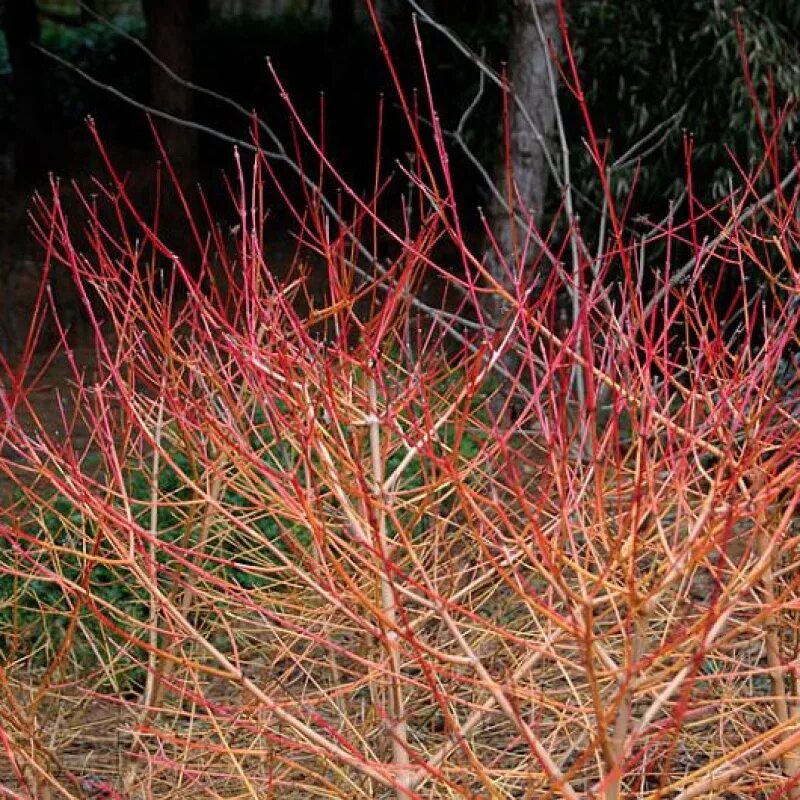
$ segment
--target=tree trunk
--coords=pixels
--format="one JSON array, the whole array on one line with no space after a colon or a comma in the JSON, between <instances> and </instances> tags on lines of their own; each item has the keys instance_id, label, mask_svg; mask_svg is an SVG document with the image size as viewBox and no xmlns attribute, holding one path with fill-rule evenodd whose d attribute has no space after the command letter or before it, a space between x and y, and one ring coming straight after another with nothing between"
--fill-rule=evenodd
<instances>
[{"instance_id":1,"label":"tree trunk","mask_svg":"<svg viewBox=\"0 0 800 800\"><path fill-rule=\"evenodd\" d=\"M143 9L147 25L148 44L155 56L181 78L191 80L193 68L193 32L203 5L195 0L143 0ZM191 90L169 76L159 64L151 63L151 90L153 106L179 119L189 120L193 119L193 94ZM197 159L197 132L184 126L168 122L161 122L158 127L163 143L172 163L180 173L192 171Z\"/></svg>"},{"instance_id":2,"label":"tree trunk","mask_svg":"<svg viewBox=\"0 0 800 800\"><path fill-rule=\"evenodd\" d=\"M489 209L489 219L494 242L489 245L486 266L493 279L513 297L525 271L524 254L529 253L532 260L536 255L535 242L531 241L526 219L538 224L542 218L549 178L548 150L554 137L556 117L556 101L548 67L554 49L558 55L561 45L557 0L509 0L510 30L508 77L513 95L508 98L508 115L503 132L501 154L498 160L496 184L503 201L494 196ZM514 421L519 413L515 390L517 381L523 380L520 360L513 350L504 355L503 364L511 378L493 397L490 407L498 423L504 426ZM489 320L499 327L513 305L499 293L484 307ZM533 276L525 276L525 287L530 285Z\"/></svg>"},{"instance_id":3,"label":"tree trunk","mask_svg":"<svg viewBox=\"0 0 800 800\"><path fill-rule=\"evenodd\" d=\"M552 58L551 47L559 54L562 46L556 0L509 0L511 28L509 48L508 77L514 97L510 97L507 130L510 151L507 157L505 146L499 159L497 171L497 186L509 208L495 198L490 207L491 225L501 256L490 255L489 266L494 278L507 290L513 286L513 276L525 267L519 262L527 237L525 225L514 220L514 212L520 212L523 219L530 214L537 223L541 220L550 175L547 154L554 137L556 109L547 61ZM498 303L494 315L502 315L504 303ZM544 43L537 26L537 14L545 39ZM558 75L553 64L553 74Z\"/></svg>"},{"instance_id":4,"label":"tree trunk","mask_svg":"<svg viewBox=\"0 0 800 800\"><path fill-rule=\"evenodd\" d=\"M42 137L38 111L41 97L42 79L42 63L40 55L33 47L39 42L40 28L35 0L7 0L1 7L16 104L16 145L14 171L16 180L25 186L40 173L42 160Z\"/></svg>"},{"instance_id":5,"label":"tree trunk","mask_svg":"<svg viewBox=\"0 0 800 800\"><path fill-rule=\"evenodd\" d=\"M86 25L96 21L94 14L98 13L98 4L97 0L82 0L80 8L80 19L82 24Z\"/></svg>"},{"instance_id":6,"label":"tree trunk","mask_svg":"<svg viewBox=\"0 0 800 800\"><path fill-rule=\"evenodd\" d=\"M335 41L348 37L353 31L355 27L355 4L354 0L331 0L331 8L330 25L329 29L331 37Z\"/></svg>"}]
</instances>

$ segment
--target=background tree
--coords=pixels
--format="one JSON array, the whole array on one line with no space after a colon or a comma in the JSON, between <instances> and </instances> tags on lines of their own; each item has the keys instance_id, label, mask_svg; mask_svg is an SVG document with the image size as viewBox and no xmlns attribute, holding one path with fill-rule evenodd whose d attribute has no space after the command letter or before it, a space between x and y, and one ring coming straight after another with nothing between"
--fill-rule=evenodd
<instances>
[{"instance_id":1,"label":"background tree","mask_svg":"<svg viewBox=\"0 0 800 800\"><path fill-rule=\"evenodd\" d=\"M524 236L517 222L517 213L524 219L532 213L534 221L542 221L550 175L551 151L554 141L557 101L554 59L558 59L562 46L556 0L509 0L509 33L507 74L511 95L507 103L508 113L500 133L502 143L495 172L499 193L494 195L490 208L490 221L500 258L489 258L500 284L509 285L510 274L523 267L519 262Z\"/></svg>"},{"instance_id":2,"label":"background tree","mask_svg":"<svg viewBox=\"0 0 800 800\"><path fill-rule=\"evenodd\" d=\"M23 185L38 172L40 165L42 138L39 110L42 99L42 63L40 54L35 49L40 37L40 28L35 0L7 0L0 5L0 15L5 36L15 101L15 177Z\"/></svg>"},{"instance_id":3,"label":"background tree","mask_svg":"<svg viewBox=\"0 0 800 800\"><path fill-rule=\"evenodd\" d=\"M681 194L686 173L683 153L684 131L693 137L697 187L715 197L727 191L735 172L729 159L732 151L746 166L764 149L742 63L742 44L761 106L762 118L768 121L771 86L776 107L796 110L786 115L781 157L788 160L797 132L796 102L800 94L800 52L796 30L800 30L800 4L758 0L743 5L731 0L710 3L705 0L625 3L617 0L578 0L567 5L568 23L586 95L598 131L608 132L610 164L615 164L613 184L619 198L626 197L636 176L636 211L659 213ZM519 98L525 90L516 74L525 75L526 63L514 59L515 41L528 36L524 14L536 7L545 22L545 4L507 0L477 0L457 6L405 0L408 9L416 12L429 33L425 39L432 72L447 75L448 89L440 94L442 116L453 134L464 110L473 100L483 72L484 90L458 140L484 168L493 159L500 105L497 84L488 74L499 75L505 66L510 84ZM582 141L583 123L575 103L557 78L576 198L577 210L585 217L599 212L596 173ZM553 191L544 205L551 208L562 199ZM551 152L554 164L561 164L562 151L558 146ZM522 101L532 118L537 104L529 99ZM493 188L484 184L484 203L492 196ZM561 36L556 30L550 40L558 48Z\"/></svg>"},{"instance_id":4,"label":"background tree","mask_svg":"<svg viewBox=\"0 0 800 800\"><path fill-rule=\"evenodd\" d=\"M355 0L331 0L330 29L331 36L335 38L351 35L356 22L355 7Z\"/></svg>"},{"instance_id":5,"label":"background tree","mask_svg":"<svg viewBox=\"0 0 800 800\"><path fill-rule=\"evenodd\" d=\"M208 0L172 0L167 3L156 0L141 0L147 27L148 44L155 56L177 75L186 80L191 80L194 68L193 35L198 24L208 17ZM183 120L193 120L194 93L187 85L176 80L164 70L163 65L153 62L151 66L151 87L153 104L162 111ZM165 123L160 126L164 145L177 168L190 168L197 162L197 131L178 125Z\"/></svg>"}]
</instances>

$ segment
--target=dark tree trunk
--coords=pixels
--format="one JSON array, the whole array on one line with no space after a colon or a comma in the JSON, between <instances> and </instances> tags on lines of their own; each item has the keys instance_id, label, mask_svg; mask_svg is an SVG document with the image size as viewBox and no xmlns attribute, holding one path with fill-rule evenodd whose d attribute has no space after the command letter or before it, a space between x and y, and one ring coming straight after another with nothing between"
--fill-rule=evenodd
<instances>
[{"instance_id":1,"label":"dark tree trunk","mask_svg":"<svg viewBox=\"0 0 800 800\"><path fill-rule=\"evenodd\" d=\"M191 80L193 69L193 34L196 25L204 13L207 3L196 0L143 0L143 9L147 25L148 43L155 56L181 78ZM153 106L179 119L193 120L193 94L191 90L169 76L159 64L151 63L151 89ZM197 159L197 132L181 125L164 121L159 124L159 131L170 159L179 172L184 173L193 169Z\"/></svg>"},{"instance_id":2,"label":"dark tree trunk","mask_svg":"<svg viewBox=\"0 0 800 800\"><path fill-rule=\"evenodd\" d=\"M507 165L505 151L499 160L497 185L502 195L513 211L524 209L523 217L530 213L537 222L541 220L550 176L546 151L553 144L555 125L555 104L548 71L548 61L552 56L550 46L559 54L562 46L556 0L509 0L511 28L509 48L508 76L515 98L509 98L508 136L510 143L510 157ZM514 222L512 214L495 199L490 206L492 230L507 266L516 271L525 266L517 263L526 237L524 226ZM490 264L495 278L508 289L511 284L500 259L491 257ZM535 21L537 12L546 39L549 44L543 43Z\"/></svg>"},{"instance_id":3,"label":"dark tree trunk","mask_svg":"<svg viewBox=\"0 0 800 800\"><path fill-rule=\"evenodd\" d=\"M331 0L330 34L335 39L342 37L346 37L351 34L355 26L355 4L354 0Z\"/></svg>"},{"instance_id":4,"label":"dark tree trunk","mask_svg":"<svg viewBox=\"0 0 800 800\"><path fill-rule=\"evenodd\" d=\"M16 104L16 146L14 170L17 181L25 185L38 176L42 166L42 136L39 111L43 88L43 66L41 58L35 47L39 40L40 31L37 8L35 0L7 0L2 6L2 21L5 33Z\"/></svg>"},{"instance_id":5,"label":"dark tree trunk","mask_svg":"<svg viewBox=\"0 0 800 800\"><path fill-rule=\"evenodd\" d=\"M98 11L97 5L97 0L83 0L80 10L80 18L82 23L86 24L97 21L92 12L97 13Z\"/></svg>"},{"instance_id":6,"label":"dark tree trunk","mask_svg":"<svg viewBox=\"0 0 800 800\"><path fill-rule=\"evenodd\" d=\"M449 26L454 26L460 21L468 20L470 25L477 25L484 24L487 20L496 21L498 15L497 0L462 0L456 3L451 0L432 0L432 13L436 20Z\"/></svg>"}]
</instances>

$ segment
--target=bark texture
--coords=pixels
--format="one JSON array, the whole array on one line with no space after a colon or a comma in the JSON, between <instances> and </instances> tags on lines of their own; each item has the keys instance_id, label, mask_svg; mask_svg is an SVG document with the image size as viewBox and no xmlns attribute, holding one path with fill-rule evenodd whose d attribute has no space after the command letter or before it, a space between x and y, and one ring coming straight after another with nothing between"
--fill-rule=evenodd
<instances>
[{"instance_id":1,"label":"bark texture","mask_svg":"<svg viewBox=\"0 0 800 800\"><path fill-rule=\"evenodd\" d=\"M511 25L509 48L508 75L514 97L509 99L509 117L507 121L510 154L503 145L497 168L497 185L510 209L532 214L535 221L541 221L550 175L546 151L553 145L556 117L556 109L547 63L552 57L551 47L559 55L562 45L556 0L509 0ZM490 221L502 258L490 257L489 264L494 277L508 289L511 284L506 269L518 270L525 266L518 263L526 232L523 225L514 222L513 213L495 198L490 207ZM537 13L546 42L542 40L536 21Z\"/></svg>"}]
</instances>

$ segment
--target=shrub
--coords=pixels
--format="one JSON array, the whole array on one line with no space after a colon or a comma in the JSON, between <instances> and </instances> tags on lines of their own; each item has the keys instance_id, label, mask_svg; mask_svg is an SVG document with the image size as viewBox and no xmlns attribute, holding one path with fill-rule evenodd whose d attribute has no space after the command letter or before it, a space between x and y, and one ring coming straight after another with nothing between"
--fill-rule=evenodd
<instances>
[{"instance_id":1,"label":"shrub","mask_svg":"<svg viewBox=\"0 0 800 800\"><path fill-rule=\"evenodd\" d=\"M461 233L443 149L419 148L413 173L414 205L396 230L383 220L384 187L364 201L343 185L339 207L326 206L320 186L306 186L307 205L296 212L298 247L291 271L279 282L270 267L264 203L273 167L259 150L231 192L241 220L233 248L211 219L194 221L196 252L173 254L168 236L138 214L112 164L102 201L118 213L110 218L87 198L83 235L63 215L58 187L38 207L47 263L71 272L95 332L97 372L84 372L65 343L63 355L74 366L74 414L64 406L63 429L90 433L84 449L22 419L30 398L23 369L7 376L2 469L25 499L3 510L0 571L13 615L36 582L37 609L45 632L60 618L63 632L44 651L16 646L0 673L5 704L0 732L15 781L9 797L71 796L116 781L132 796L287 797L793 797L798 792L796 511L797 505L797 196L781 189L757 197L750 173L720 207L704 208L692 196L687 219L670 218L644 241L627 233L625 214L608 197L610 235L597 258L589 256L576 220L567 220L561 241L525 223L505 283L494 282ZM641 289L651 242L667 257L648 296ZM500 296L508 312L492 326L485 319L486 298ZM319 175L336 184L337 172L317 148ZM144 680L139 692L124 691L132 664ZM420 288L434 278L444 301L436 305ZM705 241L695 235L700 223L718 231ZM563 294L574 298L574 316L564 313ZM744 271L764 277L754 290ZM576 263L563 266L574 240ZM603 168L591 129L587 138Z\"/></svg>"}]
</instances>

